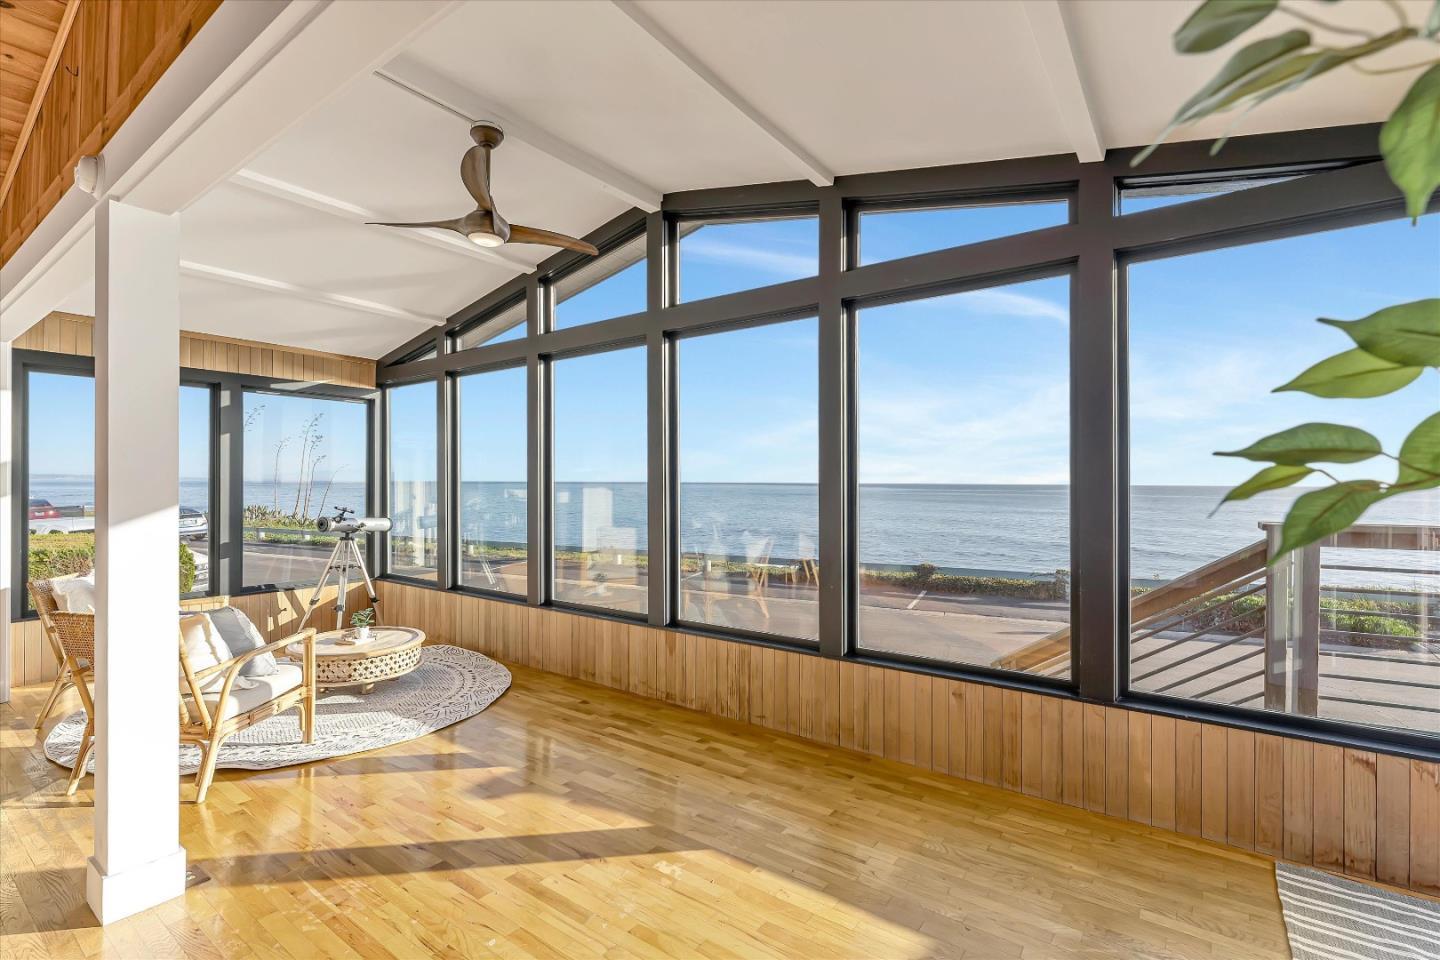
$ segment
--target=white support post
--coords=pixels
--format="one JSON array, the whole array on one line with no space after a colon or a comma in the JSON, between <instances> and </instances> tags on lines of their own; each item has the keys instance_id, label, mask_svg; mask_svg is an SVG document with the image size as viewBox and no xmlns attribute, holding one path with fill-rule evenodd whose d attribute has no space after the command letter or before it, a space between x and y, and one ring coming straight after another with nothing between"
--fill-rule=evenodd
<instances>
[{"instance_id":1,"label":"white support post","mask_svg":"<svg viewBox=\"0 0 1440 960\"><path fill-rule=\"evenodd\" d=\"M178 382L179 373L178 266L179 218L108 200L98 206L96 220L95 422L96 524L96 762L93 854L87 870L87 900L101 924L108 924L184 893L186 854L179 844L177 672Z\"/></svg>"},{"instance_id":2,"label":"white support post","mask_svg":"<svg viewBox=\"0 0 1440 960\"><path fill-rule=\"evenodd\" d=\"M0 342L0 703L9 702L11 683L11 654L12 650L10 613L13 600L11 584L14 571L11 563L13 538L19 534L12 528L14 508L12 483L14 460L12 453L12 401L11 386L12 344L8 342Z\"/></svg>"}]
</instances>

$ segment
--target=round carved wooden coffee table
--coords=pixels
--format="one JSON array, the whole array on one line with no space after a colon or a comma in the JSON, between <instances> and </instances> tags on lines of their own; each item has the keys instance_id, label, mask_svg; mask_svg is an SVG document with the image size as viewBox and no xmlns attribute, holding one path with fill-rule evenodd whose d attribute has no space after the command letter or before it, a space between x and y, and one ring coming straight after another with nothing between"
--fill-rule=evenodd
<instances>
[{"instance_id":1,"label":"round carved wooden coffee table","mask_svg":"<svg viewBox=\"0 0 1440 960\"><path fill-rule=\"evenodd\" d=\"M414 670L420 663L421 647L426 635L418 629L405 627L374 626L368 640L346 643L355 636L353 630L335 630L317 634L315 642L317 687L327 688L360 686L362 693L370 692L376 682L397 678ZM287 656L300 661L304 655L303 643L297 642L286 647Z\"/></svg>"}]
</instances>

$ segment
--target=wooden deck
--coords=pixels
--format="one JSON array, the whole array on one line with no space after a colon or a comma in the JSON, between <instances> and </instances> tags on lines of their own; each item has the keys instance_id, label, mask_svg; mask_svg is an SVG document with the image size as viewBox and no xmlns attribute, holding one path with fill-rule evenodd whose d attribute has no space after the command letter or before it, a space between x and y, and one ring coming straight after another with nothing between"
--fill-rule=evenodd
<instances>
[{"instance_id":1,"label":"wooden deck","mask_svg":"<svg viewBox=\"0 0 1440 960\"><path fill-rule=\"evenodd\" d=\"M181 899L101 931L83 903L84 861L90 850L90 778L72 801L63 796L64 770L43 758L29 724L45 688L24 688L0 712L0 957L421 957L425 956L928 957L1288 957L1270 860L1241 851L521 667L512 689L485 713L429 737L366 755L295 769L259 773L220 771L206 806L182 808L182 841L204 879Z\"/></svg>"}]
</instances>

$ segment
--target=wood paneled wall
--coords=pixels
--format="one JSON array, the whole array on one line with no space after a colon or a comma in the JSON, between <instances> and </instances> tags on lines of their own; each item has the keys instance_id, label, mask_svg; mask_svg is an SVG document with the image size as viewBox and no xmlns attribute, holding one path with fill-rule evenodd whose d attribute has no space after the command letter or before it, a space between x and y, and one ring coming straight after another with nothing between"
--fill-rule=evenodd
<instances>
[{"instance_id":1,"label":"wood paneled wall","mask_svg":"<svg viewBox=\"0 0 1440 960\"><path fill-rule=\"evenodd\" d=\"M191 332L181 332L180 363L182 367L371 388L375 386L376 362L368 359ZM50 314L13 342L15 348L92 357L93 317L58 312Z\"/></svg>"},{"instance_id":2,"label":"wood paneled wall","mask_svg":"<svg viewBox=\"0 0 1440 960\"><path fill-rule=\"evenodd\" d=\"M280 639L297 628L312 592L308 587L275 592L237 597L231 602L247 614L268 640ZM56 675L57 665L37 619L11 623L10 649L12 686L17 686L52 682ZM328 587L322 595L320 608L313 617L314 625L322 629L333 626L334 618L331 609L336 592L336 587ZM369 604L362 587L350 590L348 606L352 611L362 609Z\"/></svg>"},{"instance_id":3,"label":"wood paneled wall","mask_svg":"<svg viewBox=\"0 0 1440 960\"><path fill-rule=\"evenodd\" d=\"M73 168L81 156L98 154L220 4L221 0L81 0L52 80L43 97L37 118L23 149L11 160L16 170L0 209L0 265L7 261L73 182Z\"/></svg>"},{"instance_id":4,"label":"wood paneled wall","mask_svg":"<svg viewBox=\"0 0 1440 960\"><path fill-rule=\"evenodd\" d=\"M1440 896L1440 764L1419 761L886 668L837 661L776 649L380 581L382 619L421 628L432 642L452 643L487 655L868 754L1307 865Z\"/></svg>"}]
</instances>

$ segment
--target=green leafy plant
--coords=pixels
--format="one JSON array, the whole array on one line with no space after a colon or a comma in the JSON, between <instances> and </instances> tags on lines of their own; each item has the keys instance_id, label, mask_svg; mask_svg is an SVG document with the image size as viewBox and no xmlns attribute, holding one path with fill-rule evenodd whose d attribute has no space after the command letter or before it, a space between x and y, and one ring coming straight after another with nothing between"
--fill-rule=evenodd
<instances>
[{"instance_id":1,"label":"green leafy plant","mask_svg":"<svg viewBox=\"0 0 1440 960\"><path fill-rule=\"evenodd\" d=\"M351 626L357 628L363 628L372 627L376 620L374 608L365 608L365 609L357 611L351 616Z\"/></svg>"},{"instance_id":2,"label":"green leafy plant","mask_svg":"<svg viewBox=\"0 0 1440 960\"><path fill-rule=\"evenodd\" d=\"M193 592L197 573L196 561L194 555L187 545L182 542L179 546L179 592L183 595Z\"/></svg>"},{"instance_id":3,"label":"green leafy plant","mask_svg":"<svg viewBox=\"0 0 1440 960\"><path fill-rule=\"evenodd\" d=\"M1379 147L1387 173L1403 195L1412 221L1425 213L1440 182L1440 0L1436 0L1424 24L1411 24L1400 2L1383 0L1396 19L1395 28L1379 35L1333 23L1297 5L1276 0L1205 0L1173 35L1175 49L1182 54L1204 53L1227 45L1278 12L1303 25L1241 46L1204 87L1182 105L1158 139L1132 161L1138 166L1173 131L1215 114L1238 111L1241 116L1267 100L1294 90L1341 65L1369 75L1423 70L1380 130ZM1227 494L1221 504L1290 486L1318 474L1332 483L1298 497L1284 520L1280 549L1273 559L1346 529L1377 502L1406 493L1440 487L1440 413L1424 419L1391 455L1369 432L1340 424L1308 423L1268 436L1241 450L1216 454L1270 464ZM1393 305L1356 320L1319 319L1347 334L1355 346L1318 363L1276 389L1330 398L1375 398L1410 386L1429 368L1440 368L1440 297ZM1396 461L1394 479L1341 481L1318 464L1358 463L1381 457ZM1427 51L1429 59L1373 70L1361 61L1404 44ZM1360 39L1340 45L1317 41L1316 34ZM1229 131L1212 145L1212 155L1223 147ZM1323 0L1330 7L1342 0Z\"/></svg>"}]
</instances>

